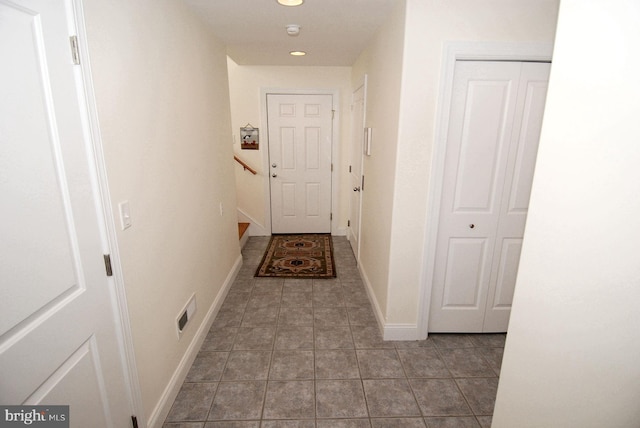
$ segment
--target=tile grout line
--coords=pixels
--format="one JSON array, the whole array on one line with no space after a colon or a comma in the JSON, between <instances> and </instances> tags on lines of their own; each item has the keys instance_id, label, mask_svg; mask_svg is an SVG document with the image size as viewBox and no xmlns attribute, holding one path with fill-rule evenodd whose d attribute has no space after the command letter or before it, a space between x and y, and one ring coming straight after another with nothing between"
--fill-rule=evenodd
<instances>
[{"instance_id":1,"label":"tile grout line","mask_svg":"<svg viewBox=\"0 0 640 428\"><path fill-rule=\"evenodd\" d=\"M223 380L223 377L233 350L233 345L237 336L238 331L236 331L233 339L230 345L227 357L221 371L219 380L216 386L216 390L213 396L209 409L205 418L205 425L209 418L213 409L214 403L219 391L220 384ZM239 324L237 328L239 329L245 314L246 310L246 305L243 311L243 315L240 320ZM236 284L237 278L232 285L231 288ZM209 334L213 328L213 325L212 327L207 334ZM224 305L226 298L225 296L225 301L221 304ZM201 349L197 352L200 353Z\"/></svg>"},{"instance_id":2,"label":"tile grout line","mask_svg":"<svg viewBox=\"0 0 640 428\"><path fill-rule=\"evenodd\" d=\"M318 426L318 421L322 420L337 419L343 420L350 419L368 420L368 426L372 426L373 420L378 419L373 417L370 412L369 401L365 392L364 381L368 380L363 377L361 361L358 357L358 350L366 351L371 350L385 351L391 349L395 351L393 354L400 364L401 372L400 377L384 378L379 379L402 380L408 384L415 404L417 404L420 416L398 416L382 415L377 418L392 419L419 418L424 425L428 424L425 418L432 417L436 415L425 415L419 403L414 389L410 382L413 378L409 376L406 365L403 361L400 355L403 348L396 343L390 348L385 347L375 341L375 338L368 335L363 335L361 339L365 341L360 349L356 344L354 327L360 327L353 324L357 321L356 310L360 308L365 308L370 302L361 302L356 305L347 304L347 295L352 293L345 293L352 288L347 288L339 274L336 282L340 284L339 291L342 295L341 305L334 305L331 303L320 303L321 306L317 306L315 302L315 294L318 293L319 287L314 287L313 280L311 284L311 331L312 342L311 346L313 370L312 381L314 386L312 399L314 411L313 422L312 426ZM317 367L318 358L317 351L317 331L316 326L320 326L324 323L316 323L316 309L329 308L342 309L334 314L339 318L333 319L330 314L326 319L329 323L326 327L334 327L343 325L348 326L349 336L353 345L351 349L333 348L328 348L325 350L340 350L353 352L360 382L360 387L363 395L365 408L367 416L361 417L342 417L318 418L317 382L319 381ZM490 354L486 354L480 351L480 348L486 349L503 348L499 346L492 346L495 342L488 342L484 343L473 340L467 336L471 346L467 348L474 349L475 355L479 354L480 359L490 370L491 376L454 377L449 364L446 363L442 356L443 349L449 349L443 345L438 346L434 341L433 346L435 354L443 364L450 377L441 379L449 379L453 380L457 391L461 395L472 414L470 415L443 415L442 418L472 417L480 425L482 425L478 417L491 417L491 415L476 415L474 410L470 406L468 397L463 393L458 381L460 379L477 379L481 378L492 379L499 379L499 373L489 359ZM277 344L278 330L280 326L280 317L290 306L283 306L284 286L286 281L284 279L281 285L273 329L273 335L270 348L270 357L266 373L266 377L259 420L253 419L237 419L219 420L228 422L237 421L264 423L264 418L266 409L267 395L269 384L272 380L271 373L274 368L276 352L281 352L277 348ZM229 345L229 350L223 363L214 394L203 424L209 421L209 417L213 409L213 405L220 391L219 387L221 383L227 383L222 378L226 370L231 359L232 352L235 352L234 347L238 342L239 338L239 334L243 329L242 325L249 310L249 304L252 296L256 296L256 280L252 278L252 285L249 293L249 299L243 306L242 315L237 322L236 327ZM293 348L289 349L283 349L281 353L285 355L289 352L304 349ZM296 420L295 418L277 418L269 421L279 421ZM337 261L340 251L339 246L334 246L334 252ZM341 311L346 317L346 323L341 325L340 316ZM211 383L211 381L203 380L199 380L189 383ZM243 276L238 278L234 282L234 286L242 277L242 281L248 280ZM249 351L255 351L264 349L264 348L253 350L254 345L249 345ZM293 378L289 379L286 378L281 381L294 381L301 380ZM167 423L176 424L180 423L180 421L164 421ZM347 381L351 379L343 378L337 378L333 380ZM256 320L258 327L267 327L268 325L263 325ZM296 419L311 421L312 419L305 417ZM349 265L345 263L345 267L340 271L348 270ZM215 349L210 352L224 352L220 349ZM234 305L242 298L235 298ZM228 382L238 382L243 380L229 380ZM335 263L336 269L340 263ZM296 323L291 326L298 326ZM250 328L257 328L255 325ZM294 345L287 345L288 348ZM288 376L285 373L281 376ZM406 349L413 348L408 346ZM249 381L258 381L255 379ZM257 249L253 251L261 251ZM247 271L251 268L247 267ZM370 378L375 380L378 378ZM458 347L454 346L453 349Z\"/></svg>"},{"instance_id":3,"label":"tile grout line","mask_svg":"<svg viewBox=\"0 0 640 428\"><path fill-rule=\"evenodd\" d=\"M260 421L265 420L265 412L267 399L267 395L269 390L271 371L273 366L273 362L275 351L277 330L280 314L280 305L284 288L284 279L282 282L282 289L280 292L280 298L278 302L275 319L274 333L273 338L271 345L271 349L269 362L266 373L265 387L260 415Z\"/></svg>"},{"instance_id":4,"label":"tile grout line","mask_svg":"<svg viewBox=\"0 0 640 428\"><path fill-rule=\"evenodd\" d=\"M469 402L467 398L460 388L457 382L455 377L446 361L442 356L439 346L435 343L433 343L440 358L443 362L449 373L457 390L460 394L475 420L479 425L479 421L478 421L474 411Z\"/></svg>"},{"instance_id":5,"label":"tile grout line","mask_svg":"<svg viewBox=\"0 0 640 428\"><path fill-rule=\"evenodd\" d=\"M444 358L442 358L441 349L436 343L434 344L436 351L445 365L450 374L451 378L454 382L457 389L463 398L468 407L472 414L471 415L475 420L479 426L482 426L477 416L493 416L491 415L478 415L470 404L468 399L460 387L457 380L460 379L468 379L479 378L477 377L455 377L449 368L449 366ZM471 347L443 347L442 349L477 349L476 345L473 340L469 339L469 340L472 345ZM484 358L481 359L485 360Z\"/></svg>"},{"instance_id":6,"label":"tile grout line","mask_svg":"<svg viewBox=\"0 0 640 428\"><path fill-rule=\"evenodd\" d=\"M412 386L410 382L410 378L407 373L405 365L402 360L397 348L394 343L394 350L399 362L402 369L404 375L404 379L414 400L414 402L422 418L426 427L426 421L424 421L425 416L423 411L416 396Z\"/></svg>"}]
</instances>

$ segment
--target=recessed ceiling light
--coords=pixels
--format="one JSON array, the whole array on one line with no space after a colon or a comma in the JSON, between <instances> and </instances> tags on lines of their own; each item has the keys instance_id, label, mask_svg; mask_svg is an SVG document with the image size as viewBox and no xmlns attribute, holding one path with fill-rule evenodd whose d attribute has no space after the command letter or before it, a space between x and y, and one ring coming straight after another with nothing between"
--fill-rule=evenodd
<instances>
[{"instance_id":1,"label":"recessed ceiling light","mask_svg":"<svg viewBox=\"0 0 640 428\"><path fill-rule=\"evenodd\" d=\"M287 6L299 6L303 4L304 2L304 0L277 0L277 1L280 5Z\"/></svg>"},{"instance_id":2,"label":"recessed ceiling light","mask_svg":"<svg viewBox=\"0 0 640 428\"><path fill-rule=\"evenodd\" d=\"M306 55L306 52L302 51L292 51L291 50L290 55L295 56L302 56Z\"/></svg>"}]
</instances>

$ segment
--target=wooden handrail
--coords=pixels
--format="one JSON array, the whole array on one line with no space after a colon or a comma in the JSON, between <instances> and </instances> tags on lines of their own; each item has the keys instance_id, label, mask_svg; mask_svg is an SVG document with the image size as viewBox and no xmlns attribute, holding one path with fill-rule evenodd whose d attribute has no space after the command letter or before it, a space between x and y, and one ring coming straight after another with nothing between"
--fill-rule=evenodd
<instances>
[{"instance_id":1,"label":"wooden handrail","mask_svg":"<svg viewBox=\"0 0 640 428\"><path fill-rule=\"evenodd\" d=\"M244 170L248 170L249 171L254 175L258 174L257 173L257 171L252 168L243 161L238 156L234 155L234 159L243 166Z\"/></svg>"}]
</instances>

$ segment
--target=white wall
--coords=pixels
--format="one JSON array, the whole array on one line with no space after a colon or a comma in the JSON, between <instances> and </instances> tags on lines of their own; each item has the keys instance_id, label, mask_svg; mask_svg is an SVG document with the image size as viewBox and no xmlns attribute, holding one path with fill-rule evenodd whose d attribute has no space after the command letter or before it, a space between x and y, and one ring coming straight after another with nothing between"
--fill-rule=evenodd
<instances>
[{"instance_id":1,"label":"white wall","mask_svg":"<svg viewBox=\"0 0 640 428\"><path fill-rule=\"evenodd\" d=\"M640 20L640 4L636 1L562 0L545 115L519 271L492 427L631 427L640 424L640 312L637 307L640 300L640 167L640 81L640 35L637 24Z\"/></svg>"},{"instance_id":2,"label":"white wall","mask_svg":"<svg viewBox=\"0 0 640 428\"><path fill-rule=\"evenodd\" d=\"M392 210L394 187L393 177L396 171L396 155L398 147L398 126L400 102L400 90L404 47L405 3L401 0L383 27L379 30L371 44L359 57L353 67L352 83L355 88L366 73L368 77L367 90L366 127L372 127L372 141L371 156L364 156L363 169L365 184L362 193L362 207L360 269L364 273L365 279L374 296L374 302L379 318L383 323L387 313L387 303L389 264L389 245L391 238Z\"/></svg>"},{"instance_id":3,"label":"white wall","mask_svg":"<svg viewBox=\"0 0 640 428\"><path fill-rule=\"evenodd\" d=\"M347 225L349 196L348 165L348 145L350 134L350 108L351 102L350 67L310 67L240 66L228 58L232 124L234 139L233 149L238 156L259 172L257 176L252 175L237 163L235 167L238 207L261 227L249 230L253 234L263 234L266 220L265 215L266 210L265 185L268 180L268 171L263 171L263 166L268 158L267 131L267 124L262 122L263 117L261 94L261 89L324 90L330 91L339 90L340 115L335 123L339 126L339 152L333 154L335 167L337 171L338 184L338 207L333 208L334 222L343 234ZM244 126L248 123L260 129L260 150L241 150L240 145L239 128Z\"/></svg>"},{"instance_id":4,"label":"white wall","mask_svg":"<svg viewBox=\"0 0 640 428\"><path fill-rule=\"evenodd\" d=\"M182 3L169 0L110 1L84 0L92 68L110 190L116 219L116 204L124 199L130 202L133 224L130 229L117 232L145 416L146 420L163 419L163 400L173 401L171 387L180 384L181 362L196 339L195 333L200 328L227 278L240 261L235 210L236 205L225 48ZM198 311L179 341L176 332L176 318L192 293L196 294ZM220 202L227 210L223 217L218 210Z\"/></svg>"},{"instance_id":5,"label":"white wall","mask_svg":"<svg viewBox=\"0 0 640 428\"><path fill-rule=\"evenodd\" d=\"M436 128L436 112L440 87L443 47L446 41L484 42L553 42L559 0L526 1L494 0L480 4L472 0L455 0L444 2L436 0L408 0L401 3L375 39L353 66L352 81L357 81L365 73L369 75L369 88L366 125L374 128L374 152L364 163L366 190L363 194L363 210L361 244L362 268L370 282L387 331L385 338L409 338L418 334L419 300L423 284L424 238L428 221L427 214L432 157Z\"/></svg>"},{"instance_id":6,"label":"white wall","mask_svg":"<svg viewBox=\"0 0 640 428\"><path fill-rule=\"evenodd\" d=\"M523 1L499 0L478 3L472 0L456 0L444 2L436 0L408 0L406 49L413 54L405 56L400 126L398 164L395 185L397 190L394 201L393 232L391 247L389 321L413 323L418 317L415 295L420 292L421 270L424 259L422 238L429 221L427 217L427 202L430 191L429 181L436 127L436 110L440 87L443 46L445 41L536 42L553 42L557 16L558 0ZM416 126L420 127L420 133L415 132Z\"/></svg>"}]
</instances>

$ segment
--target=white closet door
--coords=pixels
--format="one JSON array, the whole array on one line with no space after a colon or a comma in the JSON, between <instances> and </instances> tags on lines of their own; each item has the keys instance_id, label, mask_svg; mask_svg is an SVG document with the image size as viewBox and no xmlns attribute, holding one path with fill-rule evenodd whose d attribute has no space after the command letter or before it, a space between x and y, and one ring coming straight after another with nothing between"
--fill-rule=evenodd
<instances>
[{"instance_id":1,"label":"white closet door","mask_svg":"<svg viewBox=\"0 0 640 428\"><path fill-rule=\"evenodd\" d=\"M526 210L522 198L528 200L532 168L535 161L537 138L534 149L526 145L540 130L531 128L522 133L522 123L532 128L536 121L522 118L527 103L541 107L535 114L541 115L544 102L527 101L528 76L522 83L523 68L545 64L527 64L511 62L458 61L456 66L451 104L435 269L429 327L430 332L481 332L486 330L484 323L489 299L491 303L492 331L506 331L512 288L508 282L515 279ZM514 209L504 207L506 188L514 189ZM501 224L503 216L517 213L507 223L522 224L521 230Z\"/></svg>"}]
</instances>

